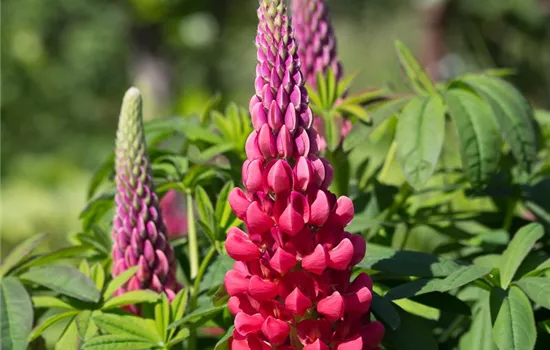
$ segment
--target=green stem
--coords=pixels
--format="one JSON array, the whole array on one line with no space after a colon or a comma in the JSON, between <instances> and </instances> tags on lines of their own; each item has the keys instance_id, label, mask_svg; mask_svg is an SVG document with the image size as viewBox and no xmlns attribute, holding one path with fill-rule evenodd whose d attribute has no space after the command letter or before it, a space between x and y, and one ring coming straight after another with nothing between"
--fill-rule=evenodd
<instances>
[{"instance_id":1,"label":"green stem","mask_svg":"<svg viewBox=\"0 0 550 350\"><path fill-rule=\"evenodd\" d=\"M195 222L193 198L191 192L187 192L186 199L187 205L188 231L189 252L190 266L190 279L194 279L197 275L198 270L199 266L199 257L197 235Z\"/></svg>"},{"instance_id":2,"label":"green stem","mask_svg":"<svg viewBox=\"0 0 550 350\"><path fill-rule=\"evenodd\" d=\"M503 225L503 229L508 232L510 228L515 214L515 210L516 206L517 203L515 198L512 198L507 200L506 206L506 215L504 219Z\"/></svg>"},{"instance_id":3,"label":"green stem","mask_svg":"<svg viewBox=\"0 0 550 350\"><path fill-rule=\"evenodd\" d=\"M198 298L200 283L212 258L216 252L216 249L212 246L202 261L196 278L195 278L193 290L190 303L190 310L195 310L196 304Z\"/></svg>"}]
</instances>

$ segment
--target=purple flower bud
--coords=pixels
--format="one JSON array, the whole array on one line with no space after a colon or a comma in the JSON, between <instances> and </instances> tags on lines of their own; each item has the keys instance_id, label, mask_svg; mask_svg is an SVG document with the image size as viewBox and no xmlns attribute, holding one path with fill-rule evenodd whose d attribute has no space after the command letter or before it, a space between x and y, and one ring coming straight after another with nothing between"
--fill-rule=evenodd
<instances>
[{"instance_id":1,"label":"purple flower bud","mask_svg":"<svg viewBox=\"0 0 550 350\"><path fill-rule=\"evenodd\" d=\"M117 192L115 197L116 209L112 232L113 242L113 278L129 268L137 265L141 267L133 278L116 292L119 295L131 290L148 289L165 293L171 298L182 288L178 283L162 284L162 281L174 281L175 267L173 250L171 246L166 243L166 230L159 207L159 201L154 189L145 140L142 116L142 102L140 92L135 88L131 88L126 92L122 106L116 144L116 176ZM132 307L128 310L137 313L137 307Z\"/></svg>"}]
</instances>

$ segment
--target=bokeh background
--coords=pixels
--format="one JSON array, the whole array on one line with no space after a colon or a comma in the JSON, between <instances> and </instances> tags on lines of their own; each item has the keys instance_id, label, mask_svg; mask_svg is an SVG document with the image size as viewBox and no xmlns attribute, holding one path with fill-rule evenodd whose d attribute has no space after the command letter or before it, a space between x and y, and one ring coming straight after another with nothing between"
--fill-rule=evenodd
<instances>
[{"instance_id":1,"label":"bokeh background","mask_svg":"<svg viewBox=\"0 0 550 350\"><path fill-rule=\"evenodd\" d=\"M145 112L148 119L178 115L189 116L200 112L211 96L219 91L223 99L222 106L230 100L246 107L253 90L257 0L1 0L1 28L1 183L1 224L2 254L12 248L15 243L34 233L47 232L52 234L51 246L61 244L67 232L78 230L78 214L85 204L87 186L93 171L113 148L119 105L124 91L131 85L139 86L145 96ZM537 108L550 109L550 0L333 0L329 2L345 73L358 73L354 88L386 85L398 90L404 89L393 46L395 39L403 40L422 61L434 79L447 79L459 73L499 67L513 68L516 74L510 77Z\"/></svg>"}]
</instances>

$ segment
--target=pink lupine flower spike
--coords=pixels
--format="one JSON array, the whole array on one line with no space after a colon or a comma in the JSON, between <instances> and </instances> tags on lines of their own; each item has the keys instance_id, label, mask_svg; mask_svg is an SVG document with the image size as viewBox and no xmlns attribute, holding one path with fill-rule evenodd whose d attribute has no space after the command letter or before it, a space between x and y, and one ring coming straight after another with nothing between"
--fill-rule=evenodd
<instances>
[{"instance_id":1,"label":"pink lupine flower spike","mask_svg":"<svg viewBox=\"0 0 550 350\"><path fill-rule=\"evenodd\" d=\"M313 121L291 26L282 0L260 0L258 33L256 39L258 65L256 69L255 92L249 106L254 128L246 144L247 159L241 168L245 192L238 187L230 193L229 202L235 213L246 224L246 232L234 227L229 230L225 245L228 255L237 261L225 277L225 286L230 296L228 308L235 317L235 328L231 341L231 349L276 349L280 350L301 349L332 349L345 350L378 349L384 333L382 324L370 319L372 280L364 272L350 282L351 268L365 257L365 241L361 236L348 233L344 229L354 216L353 202L345 196L338 198L327 189L333 179L333 169L327 160L318 156L319 137L312 125Z\"/></svg>"},{"instance_id":2,"label":"pink lupine flower spike","mask_svg":"<svg viewBox=\"0 0 550 350\"><path fill-rule=\"evenodd\" d=\"M113 241L112 255L113 259L112 272L113 278L133 266L141 266L136 274L122 287L115 293L119 295L129 291L146 289L166 293L171 300L181 288L175 278L176 267L173 250L167 241L166 231L159 207L159 201L154 188L144 135L142 116L142 100L139 91L135 88L131 88L125 94L120 115L116 146L116 180L117 190L115 198L116 204L116 212L113 225L112 237ZM129 310L138 314L136 306L131 306Z\"/></svg>"}]
</instances>

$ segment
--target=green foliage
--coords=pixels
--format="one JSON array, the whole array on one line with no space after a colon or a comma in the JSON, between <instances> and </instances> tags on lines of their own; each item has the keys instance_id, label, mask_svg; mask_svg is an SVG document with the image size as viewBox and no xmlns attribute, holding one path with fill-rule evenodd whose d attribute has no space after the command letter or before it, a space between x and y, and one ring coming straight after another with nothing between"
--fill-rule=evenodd
<instances>
[{"instance_id":1,"label":"green foliage","mask_svg":"<svg viewBox=\"0 0 550 350\"><path fill-rule=\"evenodd\" d=\"M404 44L396 42L397 56L410 92L400 93L383 87L352 92L353 75L338 81L332 71L317 77L317 86L309 87L312 112L323 121L327 149L323 154L333 165L335 172L332 192L353 198L356 214L347 231L363 235L368 242L366 255L353 272L367 271L373 279L372 315L386 326L384 348L400 350L415 349L544 349L544 335L550 329L547 311L550 307L550 251L547 233L550 222L550 205L546 197L550 162L547 149L550 125L544 113L535 113L518 90L492 72L458 76L445 83L434 83ZM223 112L217 110L221 98L218 94L208 101L199 115L149 121L145 127L153 179L160 198L171 189L186 195L188 235L167 242L174 246L178 280L186 286L169 302L167 295L141 289L116 296L116 292L138 271L136 266L111 279L111 225L115 191L113 154L106 157L90 180L86 205L81 214L81 229L68 235L71 245L57 250L36 253L47 235L32 236L13 249L2 263L2 348L21 349L35 345L51 334L60 349L228 349L234 320L227 308L229 296L223 284L224 276L234 263L223 248L228 228L241 225L227 202L231 190L242 183L241 166L246 157L245 144L252 127L247 111L230 102ZM204 332L205 328L219 328L223 335L213 339ZM344 137L341 131L344 120L352 123L352 130ZM139 316L125 311L130 304L139 307Z\"/></svg>"}]
</instances>

